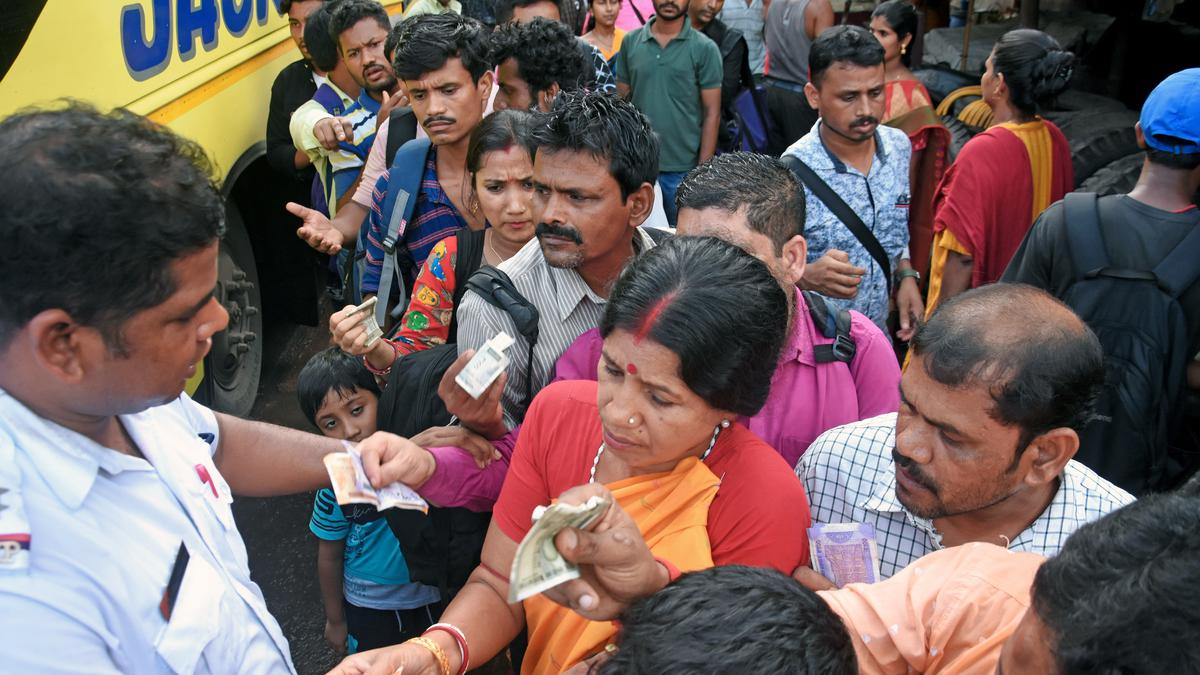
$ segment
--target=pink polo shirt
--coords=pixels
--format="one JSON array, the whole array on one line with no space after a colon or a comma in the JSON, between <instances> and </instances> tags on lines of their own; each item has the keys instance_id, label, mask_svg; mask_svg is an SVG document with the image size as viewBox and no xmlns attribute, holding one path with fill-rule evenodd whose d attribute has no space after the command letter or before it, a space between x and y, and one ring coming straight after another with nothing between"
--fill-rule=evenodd
<instances>
[{"instance_id":1,"label":"pink polo shirt","mask_svg":"<svg viewBox=\"0 0 1200 675\"><path fill-rule=\"evenodd\" d=\"M817 436L834 427L898 410L900 370L889 340L875 324L858 312L851 311L851 335L857 350L851 364L839 362L817 364L813 357L813 346L834 342L817 332L802 294L796 290L796 316L772 380L769 398L758 414L738 420L779 452L789 466L794 466ZM430 448L438 463L433 476L418 490L425 498L440 506L462 506L479 511L489 510L499 494L520 426L493 443L504 457L480 471L467 453L457 448ZM584 333L557 359L554 380L597 380L602 341L597 328Z\"/></svg>"}]
</instances>

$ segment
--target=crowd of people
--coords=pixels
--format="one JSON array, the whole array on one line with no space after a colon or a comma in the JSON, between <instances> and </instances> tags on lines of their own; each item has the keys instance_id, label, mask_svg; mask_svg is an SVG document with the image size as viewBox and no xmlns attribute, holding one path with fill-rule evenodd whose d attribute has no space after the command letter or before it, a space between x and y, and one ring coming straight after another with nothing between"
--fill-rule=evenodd
<instances>
[{"instance_id":1,"label":"crowd of people","mask_svg":"<svg viewBox=\"0 0 1200 675\"><path fill-rule=\"evenodd\" d=\"M202 149L141 117L79 105L17 113L0 123L0 151L14 160L0 194L0 568L0 645L13 672L295 672L290 649L252 577L230 505L234 497L316 492L311 521L325 626L339 675L493 673L1200 673L1200 648L1185 631L1200 623L1200 489L1183 436L1182 398L1200 386L1200 68L1170 75L1146 99L1135 131L1146 160L1132 193L1098 198L1074 190L1070 146L1042 111L1071 81L1074 57L1043 31L1015 29L995 42L980 83L993 123L949 159L949 137L910 62L918 12L905 0L882 1L866 26L834 25L829 0L654 0L650 17L632 0L414 1L397 24L375 0L283 0L300 59L281 72L272 91L266 139L270 164L311 194L287 206L304 241L329 257L331 346L310 357L297 382L298 403L314 430L291 430L210 411L181 392L229 317L213 296L224 210ZM509 574L537 507L599 499L609 504L593 524L558 531L547 554L575 565L578 577L512 603ZM810 527L848 522L872 532L878 582L837 585L814 563ZM404 483L429 502L429 513L337 503L322 459L352 443L373 486ZM505 371L476 396L459 383L472 358L501 332L512 338ZM748 100L765 114L758 148L738 106ZM386 336L375 340L359 304L371 298ZM644 22L618 29L627 8Z\"/></svg>"}]
</instances>

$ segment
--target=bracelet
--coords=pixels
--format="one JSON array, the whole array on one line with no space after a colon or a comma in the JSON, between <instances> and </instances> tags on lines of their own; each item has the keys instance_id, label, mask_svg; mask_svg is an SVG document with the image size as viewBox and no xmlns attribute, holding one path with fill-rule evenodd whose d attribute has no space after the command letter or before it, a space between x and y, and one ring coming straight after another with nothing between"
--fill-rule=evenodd
<instances>
[{"instance_id":1,"label":"bracelet","mask_svg":"<svg viewBox=\"0 0 1200 675\"><path fill-rule=\"evenodd\" d=\"M419 645L432 653L438 663L441 675L450 675L450 670L447 656L440 646L435 641L423 636L409 639L406 643L411 643Z\"/></svg>"},{"instance_id":2,"label":"bracelet","mask_svg":"<svg viewBox=\"0 0 1200 675\"><path fill-rule=\"evenodd\" d=\"M362 360L365 367L368 371L375 375L383 377L388 376L390 373L395 361L399 356L398 350L395 345L390 340L384 339L384 342L390 346L393 352L393 358L391 363L384 369L377 369L370 364L367 354L363 355Z\"/></svg>"},{"instance_id":3,"label":"bracelet","mask_svg":"<svg viewBox=\"0 0 1200 675\"><path fill-rule=\"evenodd\" d=\"M898 284L907 278L914 278L919 282L921 278L920 273L914 269L909 268L907 269L898 269L894 274L894 280L896 284Z\"/></svg>"},{"instance_id":4,"label":"bracelet","mask_svg":"<svg viewBox=\"0 0 1200 675\"><path fill-rule=\"evenodd\" d=\"M464 634L459 628L451 624L445 623L437 623L430 626L423 634L423 637L434 631L442 631L451 635L455 639L460 651L461 665L457 675L465 675L469 668L469 648Z\"/></svg>"},{"instance_id":5,"label":"bracelet","mask_svg":"<svg viewBox=\"0 0 1200 675\"><path fill-rule=\"evenodd\" d=\"M663 566L668 571L668 583L674 582L676 580L681 576L681 572L677 567L667 560L659 557L654 557L655 561Z\"/></svg>"}]
</instances>

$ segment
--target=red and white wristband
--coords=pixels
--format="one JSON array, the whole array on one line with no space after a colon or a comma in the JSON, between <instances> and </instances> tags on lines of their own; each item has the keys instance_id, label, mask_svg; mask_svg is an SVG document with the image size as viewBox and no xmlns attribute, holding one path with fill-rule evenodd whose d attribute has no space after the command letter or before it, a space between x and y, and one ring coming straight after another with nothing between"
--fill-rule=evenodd
<instances>
[{"instance_id":1,"label":"red and white wristband","mask_svg":"<svg viewBox=\"0 0 1200 675\"><path fill-rule=\"evenodd\" d=\"M469 667L469 650L465 636L459 628L451 624L445 623L437 623L430 626L422 635L422 637L426 636L435 631L442 631L452 636L459 647L461 660L461 664L457 675L465 675Z\"/></svg>"}]
</instances>

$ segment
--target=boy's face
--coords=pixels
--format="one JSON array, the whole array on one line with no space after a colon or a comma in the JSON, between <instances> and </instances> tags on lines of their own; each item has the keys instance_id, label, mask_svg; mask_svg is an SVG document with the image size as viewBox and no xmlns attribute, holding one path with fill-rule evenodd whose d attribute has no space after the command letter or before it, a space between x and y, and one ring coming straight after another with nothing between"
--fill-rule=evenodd
<instances>
[{"instance_id":1,"label":"boy's face","mask_svg":"<svg viewBox=\"0 0 1200 675\"><path fill-rule=\"evenodd\" d=\"M340 393L336 390L330 390L318 408L315 416L317 427L323 435L357 443L376 431L376 419L377 397L373 392L357 389L353 389L348 392Z\"/></svg>"}]
</instances>

